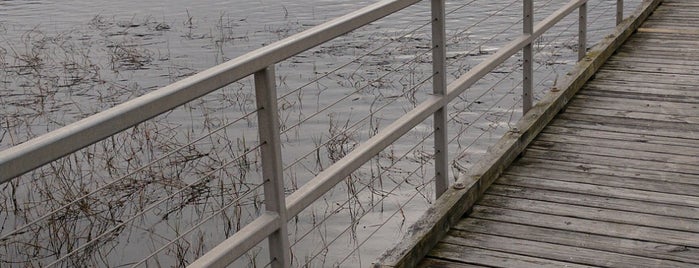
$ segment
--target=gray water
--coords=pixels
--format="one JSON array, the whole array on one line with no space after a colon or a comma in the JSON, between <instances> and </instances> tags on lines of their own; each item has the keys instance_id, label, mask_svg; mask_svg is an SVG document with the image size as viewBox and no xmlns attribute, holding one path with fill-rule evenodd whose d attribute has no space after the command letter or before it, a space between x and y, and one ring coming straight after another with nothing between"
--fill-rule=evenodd
<instances>
[{"instance_id":1,"label":"gray water","mask_svg":"<svg viewBox=\"0 0 699 268\"><path fill-rule=\"evenodd\" d=\"M6 184L1 192L0 266L46 266L81 245L88 245L72 256L58 262L57 266L130 266L146 258L148 266L185 266L264 211L255 116L243 116L256 110L250 82L247 78L184 106ZM0 151L45 133L341 15L376 1L126 1L0 1ZM287 195L430 94L429 26L423 28L430 7L427 1L276 65L277 77ZM404 231L433 202L430 125L429 119L351 176L289 223L295 266L321 267L332 266L368 266L376 257L398 241ZM467 92L449 108L452 176L468 169L519 117L520 57L514 57ZM521 2L499 1L447 1L449 80L453 80L490 55L520 32ZM546 92L575 63L576 25L573 16L537 42L537 98ZM612 28L613 1L590 1L591 46ZM268 260L264 243L234 265L239 266L265 266ZM554 11L564 0L535 1L538 19ZM13 230L39 218L38 222L13 235ZM137 169L160 157L164 159L142 171ZM93 191L98 191L74 204L66 204ZM630 11L637 1L626 4Z\"/></svg>"}]
</instances>

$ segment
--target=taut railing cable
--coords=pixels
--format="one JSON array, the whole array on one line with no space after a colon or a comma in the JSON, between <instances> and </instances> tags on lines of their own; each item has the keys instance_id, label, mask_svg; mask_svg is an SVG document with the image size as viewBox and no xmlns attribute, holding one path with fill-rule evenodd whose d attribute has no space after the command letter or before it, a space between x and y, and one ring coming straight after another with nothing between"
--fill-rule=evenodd
<instances>
[{"instance_id":1,"label":"taut railing cable","mask_svg":"<svg viewBox=\"0 0 699 268\"><path fill-rule=\"evenodd\" d=\"M432 95L327 168L286 198L284 188L284 167L282 161L275 69L277 63L389 15L421 2L420 0L383 0L359 10L317 26L132 100L4 151L0 153L0 183L7 182L16 177L36 169L47 163L95 143L239 80L254 75L258 120L259 148L261 152L265 210L261 215L193 263L192 267L222 267L228 265L265 239L269 241L270 262L272 267L288 267L292 264L287 226L288 220L297 215L371 159L430 117L433 117L435 172L435 190L437 197L448 188L448 143L447 128L449 103L501 64L519 52L523 51L523 110L525 114L532 107L533 71L533 43L549 29L578 8L579 14L578 59L584 58L587 30L587 0L572 0L535 25L533 0L523 0L523 33L447 86L446 77L445 0L431 0L430 23L432 27L432 73L429 78L433 83ZM49 265L57 263L111 232L108 230L58 259ZM167 200L163 198L112 229L118 228ZM623 20L623 1L618 0L616 17L618 25ZM168 196L172 197L196 184L198 180L188 184Z\"/></svg>"},{"instance_id":2,"label":"taut railing cable","mask_svg":"<svg viewBox=\"0 0 699 268\"><path fill-rule=\"evenodd\" d=\"M169 200L173 197L198 184L205 178L211 176L216 172L228 165L235 163L246 155L241 155L235 159L223 164L219 168L209 171L203 176L201 178L189 183L178 190L170 194L166 197L162 198L143 209L129 218L110 228L101 234L95 237L76 248L70 251L70 252L46 266L49 267L56 265L70 256L74 254L105 237L111 233L136 220L142 215L154 209L159 205ZM251 152L262 146L264 146L261 144L249 151ZM269 184L265 180L264 185Z\"/></svg>"},{"instance_id":3,"label":"taut railing cable","mask_svg":"<svg viewBox=\"0 0 699 268\"><path fill-rule=\"evenodd\" d=\"M0 241L4 240L11 236L16 234L30 226L34 225L67 208L95 194L108 189L117 183L138 173L145 170L147 167L164 160L168 157L214 134L251 116L258 111L254 111L249 113L248 113L237 119L223 125L202 136L197 138L170 151L142 166L120 177L109 182L86 194L80 196L70 202L65 204L60 207L42 215L28 223L5 234L0 237Z\"/></svg>"}]
</instances>

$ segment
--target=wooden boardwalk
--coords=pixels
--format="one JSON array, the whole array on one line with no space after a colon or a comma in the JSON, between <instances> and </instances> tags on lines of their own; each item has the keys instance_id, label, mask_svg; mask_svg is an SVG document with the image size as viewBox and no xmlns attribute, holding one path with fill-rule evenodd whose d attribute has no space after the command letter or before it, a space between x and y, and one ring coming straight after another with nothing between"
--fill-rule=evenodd
<instances>
[{"instance_id":1,"label":"wooden boardwalk","mask_svg":"<svg viewBox=\"0 0 699 268\"><path fill-rule=\"evenodd\" d=\"M421 267L570 267L597 266L626 267L699 267L699 0L665 0L653 14L569 103L564 112L560 113L537 137L526 150L490 187L467 215L454 226L421 263Z\"/></svg>"}]
</instances>

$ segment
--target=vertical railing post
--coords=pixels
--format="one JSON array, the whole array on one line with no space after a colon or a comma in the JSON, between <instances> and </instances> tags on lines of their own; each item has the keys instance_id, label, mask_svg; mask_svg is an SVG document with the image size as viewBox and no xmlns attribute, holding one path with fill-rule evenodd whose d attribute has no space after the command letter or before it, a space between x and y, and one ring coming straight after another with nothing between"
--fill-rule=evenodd
<instances>
[{"instance_id":1,"label":"vertical railing post","mask_svg":"<svg viewBox=\"0 0 699 268\"><path fill-rule=\"evenodd\" d=\"M432 41L433 73L433 92L435 95L444 96L446 92L446 49L445 12L445 0L432 0L431 4L432 20ZM435 147L435 187L436 199L449 188L448 166L448 147L447 124L447 116L446 112L448 103L445 101L440 109L436 111L434 115Z\"/></svg>"},{"instance_id":2,"label":"vertical railing post","mask_svg":"<svg viewBox=\"0 0 699 268\"><path fill-rule=\"evenodd\" d=\"M617 0L616 19L616 25L620 25L623 20L623 13L624 7L623 0Z\"/></svg>"},{"instance_id":3,"label":"vertical railing post","mask_svg":"<svg viewBox=\"0 0 699 268\"><path fill-rule=\"evenodd\" d=\"M532 105L533 77L533 47L531 42L523 48L523 113L524 115L531 109ZM526 35L533 35L533 18L534 14L533 5L533 0L524 0L523 9L523 33Z\"/></svg>"},{"instance_id":4,"label":"vertical railing post","mask_svg":"<svg viewBox=\"0 0 699 268\"><path fill-rule=\"evenodd\" d=\"M579 11L579 31L578 54L578 60L580 61L585 57L587 48L587 2L580 6Z\"/></svg>"},{"instance_id":5,"label":"vertical railing post","mask_svg":"<svg viewBox=\"0 0 699 268\"><path fill-rule=\"evenodd\" d=\"M281 152L281 148L277 102L275 75L274 66L270 66L265 69L259 71L254 74L256 98L258 111L258 126L260 138L262 145L261 150L264 184L265 207L267 211L278 213L281 222L280 228L268 237L270 256L272 263L272 267L279 268L290 267L291 258L287 227L287 216L285 198Z\"/></svg>"}]
</instances>

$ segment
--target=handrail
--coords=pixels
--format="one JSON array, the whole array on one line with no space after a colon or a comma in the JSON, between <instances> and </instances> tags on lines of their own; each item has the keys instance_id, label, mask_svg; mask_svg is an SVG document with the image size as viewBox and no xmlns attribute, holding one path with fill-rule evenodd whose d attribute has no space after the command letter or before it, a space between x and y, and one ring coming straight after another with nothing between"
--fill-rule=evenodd
<instances>
[{"instance_id":1,"label":"handrail","mask_svg":"<svg viewBox=\"0 0 699 268\"><path fill-rule=\"evenodd\" d=\"M379 19L417 3L422 0L384 0L317 26L246 54L124 103L1 152L0 153L0 183L4 183L13 178L28 172L54 160L78 150L182 105L254 73Z\"/></svg>"},{"instance_id":2,"label":"handrail","mask_svg":"<svg viewBox=\"0 0 699 268\"><path fill-rule=\"evenodd\" d=\"M372 157L377 154L438 110L445 108L447 103L453 100L480 79L527 45L531 44L547 30L576 9L586 4L588 0L573 0L536 25L531 33L522 35L505 46L496 53L447 86L446 94L442 96L436 95L429 98L382 130L369 140L363 143L337 162L319 174L313 179L291 194L286 200L288 217L293 217L310 205ZM204 262L216 257L206 254L190 267L205 267ZM236 239L235 235L228 240ZM220 246L214 249L220 251Z\"/></svg>"},{"instance_id":3,"label":"handrail","mask_svg":"<svg viewBox=\"0 0 699 268\"><path fill-rule=\"evenodd\" d=\"M534 41L575 9L580 9L580 48L585 49L586 0L572 0L537 24L533 26L533 0L525 0L525 22L524 33L510 42L494 54L448 85L445 84L444 0L432 0L433 48L433 72L434 94L319 174L288 197L284 197L277 112L274 67L277 63L358 28L420 2L420 0L383 0L341 17L337 18L184 79L137 98L1 152L0 157L0 184L101 140L200 97L229 84L254 74L260 125L260 140L262 144L262 160L265 191L266 212L193 263L190 267L226 266L266 238L270 238L270 256L273 267L289 267L290 261L286 220L297 215L337 184L372 158L429 117L435 116L435 135L437 187L437 195L444 191L448 185L445 166L447 162L445 113L447 105L483 77L519 51L524 49L525 81L533 81L531 46ZM524 112L531 106L531 85L525 87ZM623 0L618 0L620 7Z\"/></svg>"}]
</instances>

